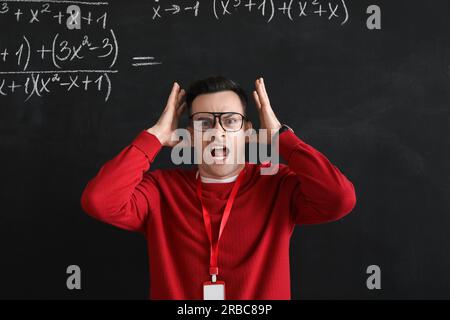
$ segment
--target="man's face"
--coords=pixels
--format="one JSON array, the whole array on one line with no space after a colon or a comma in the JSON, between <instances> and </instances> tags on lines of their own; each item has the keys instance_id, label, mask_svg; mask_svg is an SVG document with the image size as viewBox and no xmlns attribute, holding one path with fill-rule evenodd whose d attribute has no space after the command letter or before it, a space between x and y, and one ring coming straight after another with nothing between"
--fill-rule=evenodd
<instances>
[{"instance_id":1,"label":"man's face","mask_svg":"<svg viewBox=\"0 0 450 320\"><path fill-rule=\"evenodd\" d=\"M244 120L241 128L235 132L227 131L220 125L218 116L216 117L214 127L206 133L199 132L195 132L199 137L203 134L205 138L201 141L202 148L201 152L202 160L199 166L202 174L210 177L223 178L234 174L237 170L243 166L243 158L245 151L245 130L251 128L251 123ZM196 97L192 103L191 114L202 112L233 112L245 115L244 108L238 95L230 90L220 92L203 94ZM229 115L235 119L225 116L222 117L222 123L225 128L231 127L236 123L236 119L240 119L239 115ZM193 119L202 119L199 114ZM190 127L190 132L194 134L194 128ZM207 123L208 118L203 118L205 122ZM209 116L206 113L201 115ZM209 156L209 160L204 158ZM210 119L213 115L209 115Z\"/></svg>"}]
</instances>

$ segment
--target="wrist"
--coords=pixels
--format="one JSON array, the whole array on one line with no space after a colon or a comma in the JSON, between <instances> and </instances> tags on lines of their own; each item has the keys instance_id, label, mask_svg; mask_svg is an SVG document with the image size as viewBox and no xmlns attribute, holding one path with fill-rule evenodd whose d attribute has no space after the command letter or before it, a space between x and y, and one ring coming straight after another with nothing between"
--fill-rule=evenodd
<instances>
[{"instance_id":1,"label":"wrist","mask_svg":"<svg viewBox=\"0 0 450 320\"><path fill-rule=\"evenodd\" d=\"M294 130L292 128L285 124L282 124L278 131L278 134L280 134L284 132L285 131L289 131L294 132Z\"/></svg>"},{"instance_id":2,"label":"wrist","mask_svg":"<svg viewBox=\"0 0 450 320\"><path fill-rule=\"evenodd\" d=\"M146 131L151 134L155 136L159 141L163 146L165 142L165 139L163 135L162 135L160 130L156 127L152 127L146 130Z\"/></svg>"}]
</instances>

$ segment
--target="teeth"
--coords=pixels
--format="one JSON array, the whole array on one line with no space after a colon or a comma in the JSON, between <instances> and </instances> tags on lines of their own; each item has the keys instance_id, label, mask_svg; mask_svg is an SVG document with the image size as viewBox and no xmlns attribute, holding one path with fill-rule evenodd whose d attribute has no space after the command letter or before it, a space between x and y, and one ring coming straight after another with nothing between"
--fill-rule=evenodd
<instances>
[{"instance_id":1,"label":"teeth","mask_svg":"<svg viewBox=\"0 0 450 320\"><path fill-rule=\"evenodd\" d=\"M213 157L218 158L225 158L227 153L227 148L224 146L215 146L211 148L211 152L213 156Z\"/></svg>"}]
</instances>

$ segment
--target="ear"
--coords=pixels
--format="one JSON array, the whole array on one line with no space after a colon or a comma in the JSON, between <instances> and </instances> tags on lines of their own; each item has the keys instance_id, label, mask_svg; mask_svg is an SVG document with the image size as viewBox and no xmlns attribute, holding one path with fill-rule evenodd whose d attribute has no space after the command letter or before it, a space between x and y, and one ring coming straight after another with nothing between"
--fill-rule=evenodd
<instances>
[{"instance_id":1,"label":"ear","mask_svg":"<svg viewBox=\"0 0 450 320\"><path fill-rule=\"evenodd\" d=\"M249 120L245 122L245 130L247 130L253 128L252 122Z\"/></svg>"},{"instance_id":2,"label":"ear","mask_svg":"<svg viewBox=\"0 0 450 320\"><path fill-rule=\"evenodd\" d=\"M190 135L191 142L192 142L194 138L193 136L194 132L193 134L193 129L191 125L189 125L185 128L189 131Z\"/></svg>"},{"instance_id":3,"label":"ear","mask_svg":"<svg viewBox=\"0 0 450 320\"><path fill-rule=\"evenodd\" d=\"M252 122L249 119L247 122L246 120L244 127L244 131L246 131L253 128ZM249 138L250 138L247 134L245 137L245 142L247 143L249 142Z\"/></svg>"}]
</instances>

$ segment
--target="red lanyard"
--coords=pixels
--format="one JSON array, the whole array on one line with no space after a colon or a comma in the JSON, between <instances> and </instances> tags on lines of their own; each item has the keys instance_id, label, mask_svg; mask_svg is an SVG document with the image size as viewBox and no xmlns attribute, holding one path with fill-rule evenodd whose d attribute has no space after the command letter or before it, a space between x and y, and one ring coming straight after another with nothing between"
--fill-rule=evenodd
<instances>
[{"instance_id":1,"label":"red lanyard","mask_svg":"<svg viewBox=\"0 0 450 320\"><path fill-rule=\"evenodd\" d=\"M224 228L228 220L234 200L243 178L244 174L245 168L241 170L241 171L234 184L226 204L222 217L217 241L213 244L212 235L212 231L210 215L208 211L205 207L202 201L202 185L200 175L200 173L197 179L197 194L202 206L204 224L209 239L210 245L210 266L209 270L213 280L212 282L216 282L216 277L218 274L218 264L219 242Z\"/></svg>"}]
</instances>

